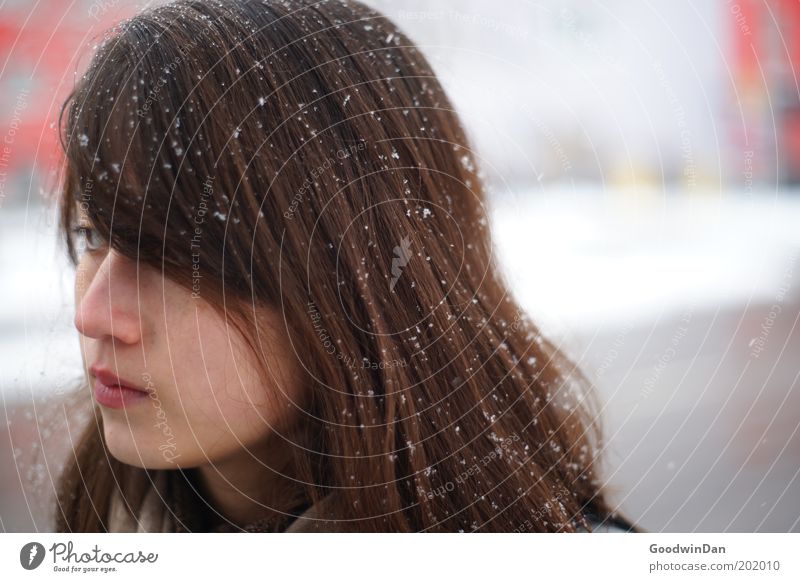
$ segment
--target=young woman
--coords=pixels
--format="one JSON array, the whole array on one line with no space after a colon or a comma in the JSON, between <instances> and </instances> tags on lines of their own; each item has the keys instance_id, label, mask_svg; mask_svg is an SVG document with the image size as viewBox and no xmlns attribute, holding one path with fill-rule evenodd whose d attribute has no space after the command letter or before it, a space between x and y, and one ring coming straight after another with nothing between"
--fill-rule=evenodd
<instances>
[{"instance_id":1,"label":"young woman","mask_svg":"<svg viewBox=\"0 0 800 582\"><path fill-rule=\"evenodd\" d=\"M61 214L69 252L76 265L76 318L95 412L62 478L57 514L59 531L580 531L629 526L607 506L594 465L600 431L588 411L582 375L530 322L506 289L493 261L484 195L476 161L457 116L425 58L390 20L354 1L181 1L140 14L109 33L63 109L62 124L66 159Z\"/></svg>"}]
</instances>

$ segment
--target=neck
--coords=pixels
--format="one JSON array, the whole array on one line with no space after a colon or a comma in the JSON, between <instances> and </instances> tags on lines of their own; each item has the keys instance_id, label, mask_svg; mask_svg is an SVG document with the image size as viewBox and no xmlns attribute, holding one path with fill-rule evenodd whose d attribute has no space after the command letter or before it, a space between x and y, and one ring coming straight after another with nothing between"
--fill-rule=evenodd
<instances>
[{"instance_id":1,"label":"neck","mask_svg":"<svg viewBox=\"0 0 800 582\"><path fill-rule=\"evenodd\" d=\"M230 458L200 467L198 471L203 489L213 507L229 521L238 526L243 527L256 521L268 518L281 519L302 501L302 490L292 479L293 475L291 460L287 454L267 448L259 454L253 451L242 450Z\"/></svg>"}]
</instances>

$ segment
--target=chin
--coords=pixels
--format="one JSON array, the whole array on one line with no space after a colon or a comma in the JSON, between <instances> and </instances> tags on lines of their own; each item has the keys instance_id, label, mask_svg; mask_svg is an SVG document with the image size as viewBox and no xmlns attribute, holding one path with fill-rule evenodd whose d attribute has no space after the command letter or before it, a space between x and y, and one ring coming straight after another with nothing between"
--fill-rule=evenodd
<instances>
[{"instance_id":1,"label":"chin","mask_svg":"<svg viewBox=\"0 0 800 582\"><path fill-rule=\"evenodd\" d=\"M185 468L184 459L180 453L174 441L170 442L161 442L151 439L136 439L136 434L129 428L127 424L123 427L116 427L104 422L104 437L107 449L114 458L125 464L145 469L172 469Z\"/></svg>"}]
</instances>

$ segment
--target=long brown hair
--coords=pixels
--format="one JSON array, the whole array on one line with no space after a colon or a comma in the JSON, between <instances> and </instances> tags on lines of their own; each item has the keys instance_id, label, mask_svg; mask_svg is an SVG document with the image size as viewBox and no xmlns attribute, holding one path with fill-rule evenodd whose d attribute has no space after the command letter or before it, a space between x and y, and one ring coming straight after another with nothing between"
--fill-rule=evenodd
<instances>
[{"instance_id":1,"label":"long brown hair","mask_svg":"<svg viewBox=\"0 0 800 582\"><path fill-rule=\"evenodd\" d=\"M326 517L344 531L570 531L591 527L586 517L611 518L596 475L595 454L601 444L584 379L574 365L544 337L513 300L494 263L482 181L476 159L454 109L425 58L402 31L384 16L355 1L180 1L139 14L110 31L61 113L65 162L62 226L71 257L76 258L72 229L81 208L115 251L157 269L218 308L247 337L257 354L264 349L253 306L270 305L281 310L292 346L302 364L308 402L299 406L303 431L292 445L298 487L309 504L327 497ZM124 465L107 455L99 420L89 425L61 482L57 528L62 531L107 530L111 494L117 490L134 510L154 472ZM203 217L201 234L195 238L198 215Z\"/></svg>"}]
</instances>

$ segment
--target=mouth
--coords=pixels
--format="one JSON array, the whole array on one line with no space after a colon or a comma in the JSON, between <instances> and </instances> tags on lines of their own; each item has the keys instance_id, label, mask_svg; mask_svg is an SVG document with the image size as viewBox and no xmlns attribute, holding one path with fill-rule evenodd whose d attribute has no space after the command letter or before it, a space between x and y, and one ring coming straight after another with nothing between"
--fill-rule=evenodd
<instances>
[{"instance_id":1,"label":"mouth","mask_svg":"<svg viewBox=\"0 0 800 582\"><path fill-rule=\"evenodd\" d=\"M89 371L95 379L93 392L96 402L102 406L113 409L121 409L143 401L148 398L149 394L147 390L141 387L120 378L107 370L92 365Z\"/></svg>"}]
</instances>

